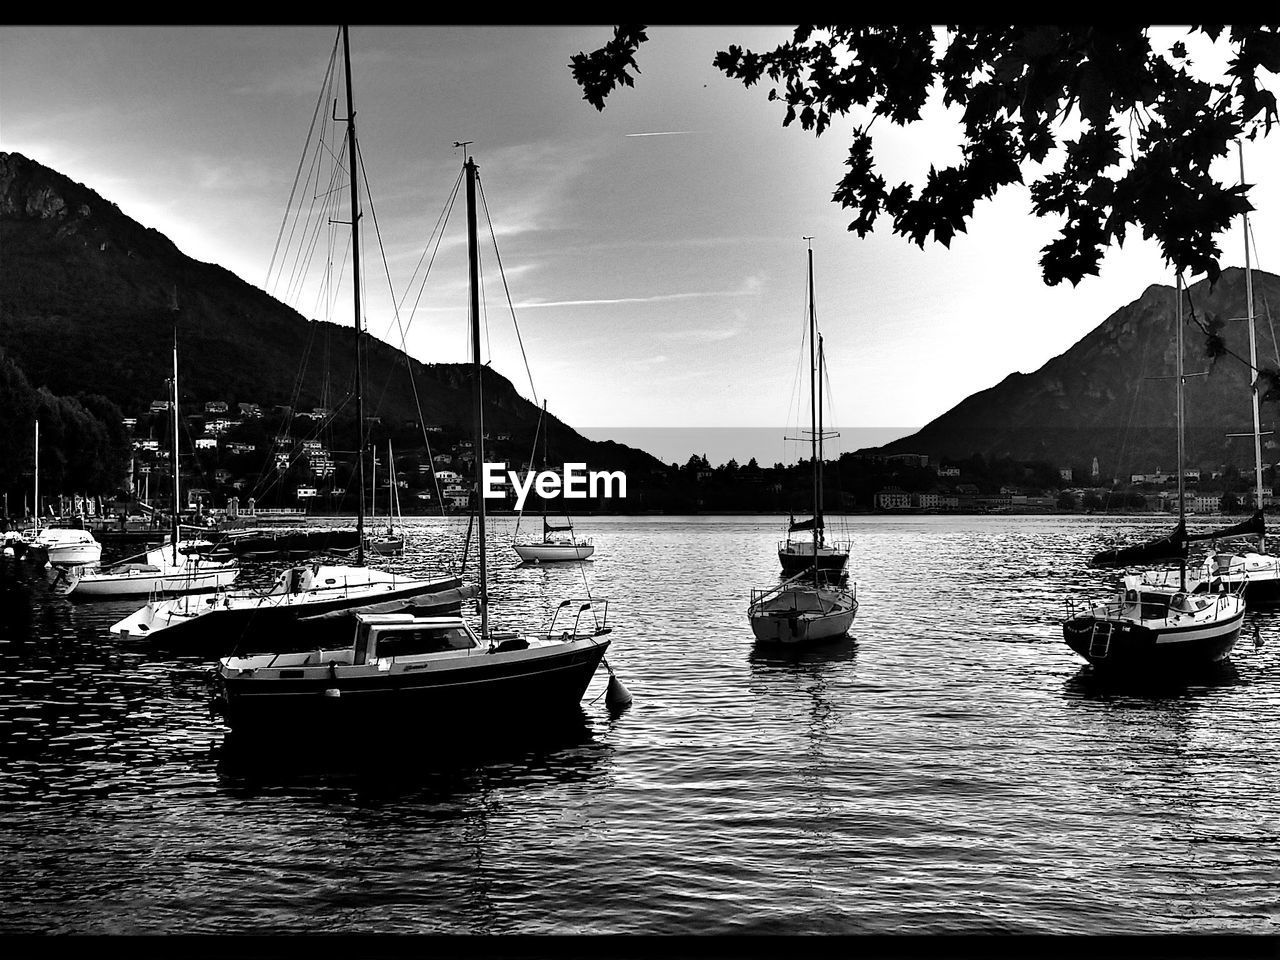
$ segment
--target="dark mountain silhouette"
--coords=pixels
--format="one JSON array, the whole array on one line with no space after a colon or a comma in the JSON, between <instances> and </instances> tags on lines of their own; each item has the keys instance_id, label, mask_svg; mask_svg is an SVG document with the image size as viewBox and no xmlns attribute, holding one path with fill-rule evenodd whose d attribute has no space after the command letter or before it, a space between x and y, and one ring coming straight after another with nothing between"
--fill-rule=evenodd
<instances>
[{"instance_id":1,"label":"dark mountain silhouette","mask_svg":"<svg viewBox=\"0 0 1280 960\"><path fill-rule=\"evenodd\" d=\"M158 231L142 226L92 190L18 153L0 153L0 349L32 385L60 396L98 395L115 403L127 416L164 397L170 367L176 290L182 394L194 413L205 400L256 403L266 408L283 403L305 411L327 399L329 407L354 406L354 331L328 322L313 322L220 266L192 260ZM422 409L419 415L401 351L369 335L366 349L365 414L389 422L438 424L455 437L471 436L473 374L470 365L410 363ZM662 464L647 453L616 443L590 441L550 416L550 445L557 461L584 461L593 469L620 469L645 474ZM486 432L531 441L540 410L518 394L509 379L485 368Z\"/></svg>"},{"instance_id":2,"label":"dark mountain silhouette","mask_svg":"<svg viewBox=\"0 0 1280 960\"><path fill-rule=\"evenodd\" d=\"M918 453L957 461L978 454L990 459L1038 460L1086 471L1096 456L1102 478L1174 469L1176 461L1175 394L1175 293L1172 285L1152 285L1135 301L1119 309L1075 345L1031 374L1013 373L993 387L969 397L913 434L878 449L883 453ZM1226 269L1214 287L1204 280L1189 287L1189 301L1199 322L1215 328L1230 354L1209 357L1206 335L1184 308L1184 368L1186 373L1187 467L1215 468L1224 464L1253 467L1252 441L1247 438L1229 438L1228 433L1252 433L1248 367L1248 346L1244 270ZM1270 310L1280 306L1280 276L1253 271L1258 366L1263 369L1280 367L1280 352ZM1270 431L1278 415L1274 402L1262 404L1262 431ZM1274 461L1280 448L1275 437L1264 437L1263 461Z\"/></svg>"}]
</instances>

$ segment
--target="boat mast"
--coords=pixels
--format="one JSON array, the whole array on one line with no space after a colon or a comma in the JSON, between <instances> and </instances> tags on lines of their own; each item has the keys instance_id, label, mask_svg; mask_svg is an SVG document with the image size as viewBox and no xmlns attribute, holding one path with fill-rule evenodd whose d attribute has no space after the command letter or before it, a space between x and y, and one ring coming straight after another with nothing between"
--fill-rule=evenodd
<instances>
[{"instance_id":1,"label":"boat mast","mask_svg":"<svg viewBox=\"0 0 1280 960\"><path fill-rule=\"evenodd\" d=\"M342 31L346 80L346 91L348 115L348 162L350 177L354 299L354 322L356 334L355 369L355 381L357 424L357 485L359 493L357 499L357 546L356 565L363 565L365 561L364 548L364 473L365 423L363 413L362 374L362 336L360 287L359 214L357 179L357 152L348 28L343 24Z\"/></svg>"},{"instance_id":2,"label":"boat mast","mask_svg":"<svg viewBox=\"0 0 1280 960\"><path fill-rule=\"evenodd\" d=\"M34 467L34 515L35 525L38 531L40 520L39 463L39 421L37 417L35 421L34 440L34 455L33 459Z\"/></svg>"},{"instance_id":3,"label":"boat mast","mask_svg":"<svg viewBox=\"0 0 1280 960\"><path fill-rule=\"evenodd\" d=\"M394 463L394 457L391 442L388 438L388 466L389 486L388 509L388 535L394 533L393 522L399 519L398 487L395 474Z\"/></svg>"},{"instance_id":4,"label":"boat mast","mask_svg":"<svg viewBox=\"0 0 1280 960\"><path fill-rule=\"evenodd\" d=\"M485 534L486 516L483 489L484 449L482 371L480 347L478 256L475 192L477 172L474 160L468 155L466 162L468 252L470 271L470 293L471 331L474 377L474 410L476 445L475 468L475 489L478 508L478 542L480 585L481 639L488 640L488 612Z\"/></svg>"},{"instance_id":5,"label":"boat mast","mask_svg":"<svg viewBox=\"0 0 1280 960\"><path fill-rule=\"evenodd\" d=\"M542 411L544 448L543 451L542 463L543 471L547 470L548 446L548 439L549 425L546 421L547 401L544 396ZM548 540L547 521L547 499L542 497L543 540L544 544Z\"/></svg>"},{"instance_id":6,"label":"boat mast","mask_svg":"<svg viewBox=\"0 0 1280 960\"><path fill-rule=\"evenodd\" d=\"M1185 530L1184 467L1184 398L1182 307L1182 274L1178 273L1176 283L1177 304L1176 313L1176 400L1177 422L1177 454L1179 529ZM1184 555L1180 562L1180 590L1186 591L1186 563Z\"/></svg>"},{"instance_id":7,"label":"boat mast","mask_svg":"<svg viewBox=\"0 0 1280 960\"><path fill-rule=\"evenodd\" d=\"M812 537L813 574L815 586L818 582L819 510L819 470L817 453L818 435L817 437L815 333L816 324L815 315L813 265L811 237L804 237L808 244L809 339L810 353L811 443L811 460L813 479L813 497L814 511Z\"/></svg>"},{"instance_id":8,"label":"boat mast","mask_svg":"<svg viewBox=\"0 0 1280 960\"><path fill-rule=\"evenodd\" d=\"M1255 508L1260 512L1263 508L1263 476L1258 385L1258 376L1254 327L1255 317L1251 269L1248 216L1246 211L1242 213L1244 240L1247 317L1250 355L1250 367L1255 465ZM1244 183L1243 145L1238 141L1241 183ZM1258 551L1265 554L1265 526L1258 538Z\"/></svg>"},{"instance_id":9,"label":"boat mast","mask_svg":"<svg viewBox=\"0 0 1280 960\"><path fill-rule=\"evenodd\" d=\"M172 528L171 532L173 565L177 566L179 527L178 513L180 502L180 492L179 425L178 402L179 398L178 381L177 325L175 316L173 347L173 450L172 454L173 492Z\"/></svg>"}]
</instances>

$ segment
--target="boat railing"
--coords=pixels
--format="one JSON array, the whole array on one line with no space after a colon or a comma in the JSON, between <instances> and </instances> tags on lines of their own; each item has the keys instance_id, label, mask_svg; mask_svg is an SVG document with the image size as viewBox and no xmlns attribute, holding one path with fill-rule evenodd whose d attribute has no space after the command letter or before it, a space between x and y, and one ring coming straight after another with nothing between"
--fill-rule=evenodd
<instances>
[{"instance_id":1,"label":"boat railing","mask_svg":"<svg viewBox=\"0 0 1280 960\"><path fill-rule=\"evenodd\" d=\"M792 576L769 588L754 588L750 592L749 612L754 610L759 604L763 603L799 582L813 579L813 569L809 568ZM821 576L830 583L831 574L825 571L820 571Z\"/></svg>"},{"instance_id":2,"label":"boat railing","mask_svg":"<svg viewBox=\"0 0 1280 960\"><path fill-rule=\"evenodd\" d=\"M1100 618L1112 618L1119 617L1124 611L1126 605L1131 606L1141 602L1137 600L1127 601L1123 599L1096 600L1091 598L1067 598L1065 602L1068 621L1087 614Z\"/></svg>"},{"instance_id":3,"label":"boat railing","mask_svg":"<svg viewBox=\"0 0 1280 960\"><path fill-rule=\"evenodd\" d=\"M583 636L580 632L580 622L584 613L590 611L594 628L589 635L597 636L612 632L607 625L608 609L608 601L597 598L571 598L563 601L557 606L545 635L546 639L552 639L556 624L561 613L571 607L577 605L572 631L562 631L562 636ZM596 615L596 604L600 604L601 616Z\"/></svg>"}]
</instances>

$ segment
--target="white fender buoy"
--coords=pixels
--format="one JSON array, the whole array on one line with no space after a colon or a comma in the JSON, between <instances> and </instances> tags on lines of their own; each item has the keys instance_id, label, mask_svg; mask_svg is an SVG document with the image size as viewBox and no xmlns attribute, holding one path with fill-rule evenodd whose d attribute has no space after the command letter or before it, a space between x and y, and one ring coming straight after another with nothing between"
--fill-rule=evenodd
<instances>
[{"instance_id":1,"label":"white fender buoy","mask_svg":"<svg viewBox=\"0 0 1280 960\"><path fill-rule=\"evenodd\" d=\"M334 687L324 689L324 696L327 698L341 698L341 689Z\"/></svg>"}]
</instances>

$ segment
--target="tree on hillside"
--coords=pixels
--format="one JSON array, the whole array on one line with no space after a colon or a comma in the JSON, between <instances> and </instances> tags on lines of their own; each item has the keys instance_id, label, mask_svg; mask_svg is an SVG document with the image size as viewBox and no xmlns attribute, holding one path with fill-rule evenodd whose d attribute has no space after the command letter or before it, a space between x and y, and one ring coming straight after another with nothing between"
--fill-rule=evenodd
<instances>
[{"instance_id":1,"label":"tree on hillside","mask_svg":"<svg viewBox=\"0 0 1280 960\"><path fill-rule=\"evenodd\" d=\"M1034 163L1030 185L1033 212L1064 218L1058 236L1042 249L1041 268L1048 285L1097 273L1104 250L1134 227L1157 242L1167 262L1184 274L1218 277L1220 250L1213 237L1250 208L1247 185L1225 185L1210 173L1210 162L1227 154L1234 140L1268 134L1277 117L1276 96L1264 87L1259 72L1280 73L1280 26L1193 26L1189 29L1228 54L1226 70L1206 78L1181 39L1164 52L1154 47L1147 27L1121 24L1104 26L797 26L792 41L759 53L732 44L714 56L714 67L748 87L761 83L784 110L781 123L822 134L838 116L854 120L846 172L832 198L855 215L848 228L865 237L883 213L892 219L893 230L923 247L926 238L948 245L955 233L964 232L978 202L1023 179ZM872 128L879 117L904 127L919 121L932 89L943 92L943 103L961 110L961 163L940 170L931 167L923 184L888 184L876 168ZM642 26L618 26L603 48L571 57L570 69L586 100L600 110L617 86L634 86L638 49L648 38Z\"/></svg>"}]
</instances>

